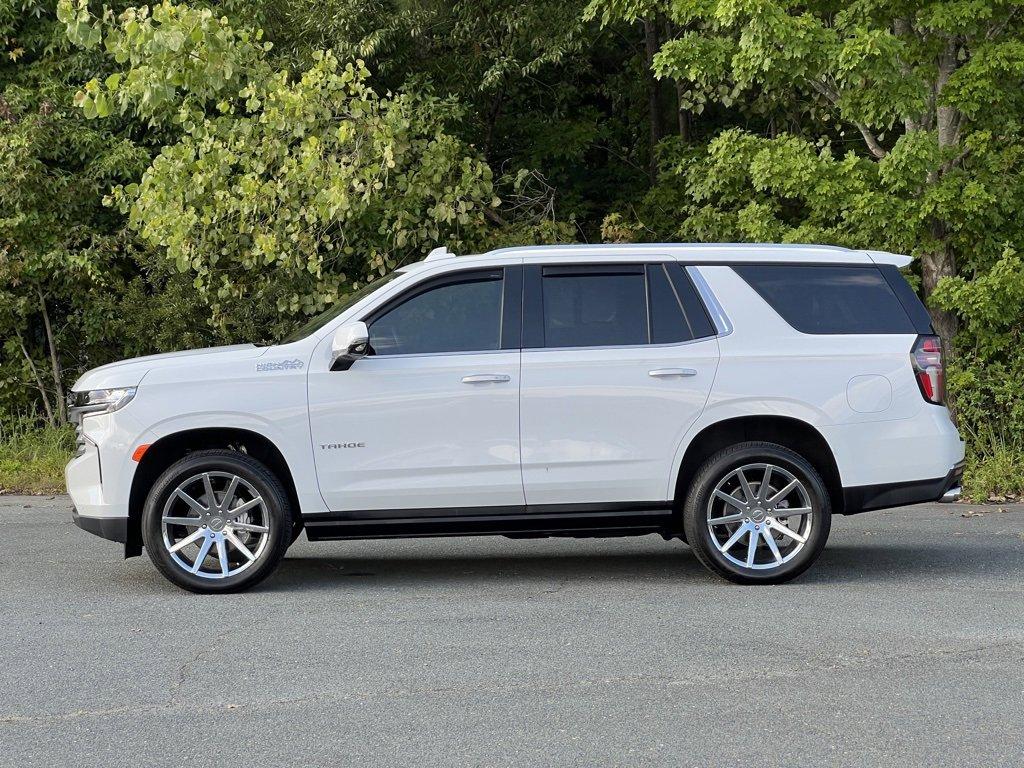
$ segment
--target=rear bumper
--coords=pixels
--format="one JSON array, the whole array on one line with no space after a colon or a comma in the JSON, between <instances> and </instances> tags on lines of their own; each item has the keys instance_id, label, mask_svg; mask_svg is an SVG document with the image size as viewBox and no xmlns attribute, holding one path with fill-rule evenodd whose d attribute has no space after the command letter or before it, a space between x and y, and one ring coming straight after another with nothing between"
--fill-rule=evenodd
<instances>
[{"instance_id":1,"label":"rear bumper","mask_svg":"<svg viewBox=\"0 0 1024 768\"><path fill-rule=\"evenodd\" d=\"M123 517L96 517L80 515L77 509L73 509L72 515L74 524L83 530L106 539L122 543L127 542L128 519Z\"/></svg>"},{"instance_id":2,"label":"rear bumper","mask_svg":"<svg viewBox=\"0 0 1024 768\"><path fill-rule=\"evenodd\" d=\"M936 501L947 502L959 499L964 463L960 460L944 477L918 481L849 487L843 489L845 515L899 506Z\"/></svg>"}]
</instances>

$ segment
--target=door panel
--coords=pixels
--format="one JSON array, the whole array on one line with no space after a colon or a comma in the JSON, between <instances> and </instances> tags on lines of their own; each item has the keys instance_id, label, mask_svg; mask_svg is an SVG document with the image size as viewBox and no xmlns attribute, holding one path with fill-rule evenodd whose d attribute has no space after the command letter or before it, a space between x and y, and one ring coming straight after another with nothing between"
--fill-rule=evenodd
<instances>
[{"instance_id":1,"label":"door panel","mask_svg":"<svg viewBox=\"0 0 1024 768\"><path fill-rule=\"evenodd\" d=\"M706 403L718 362L718 340L713 337L681 345L587 349L524 350L522 364L522 399L521 406L523 477L527 504L663 501L674 455L687 429L696 420Z\"/></svg>"},{"instance_id":2,"label":"door panel","mask_svg":"<svg viewBox=\"0 0 1024 768\"><path fill-rule=\"evenodd\" d=\"M344 371L312 371L309 375L309 413L318 480L325 502L332 511L360 513L385 510L524 505L519 444L520 327L522 283L520 266L512 266L449 272L420 282L363 318L369 328L371 354Z\"/></svg>"},{"instance_id":3,"label":"door panel","mask_svg":"<svg viewBox=\"0 0 1024 768\"><path fill-rule=\"evenodd\" d=\"M331 511L350 511L524 504L519 451L519 407L520 351L487 353L368 357L356 362L348 371L311 373L309 377L310 419L317 472L322 495ZM463 379L479 376L500 379L462 383Z\"/></svg>"},{"instance_id":4,"label":"door panel","mask_svg":"<svg viewBox=\"0 0 1024 768\"><path fill-rule=\"evenodd\" d=\"M718 342L711 323L689 279L677 263L617 263L525 266L521 411L521 440L526 501L531 505L553 504L664 501L676 450L707 401L719 359Z\"/></svg>"}]
</instances>

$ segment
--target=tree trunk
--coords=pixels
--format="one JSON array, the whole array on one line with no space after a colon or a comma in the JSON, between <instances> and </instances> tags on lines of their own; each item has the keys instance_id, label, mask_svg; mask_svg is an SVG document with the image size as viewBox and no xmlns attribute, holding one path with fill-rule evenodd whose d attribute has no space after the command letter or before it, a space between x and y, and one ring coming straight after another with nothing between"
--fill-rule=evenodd
<instances>
[{"instance_id":1,"label":"tree trunk","mask_svg":"<svg viewBox=\"0 0 1024 768\"><path fill-rule=\"evenodd\" d=\"M692 112L683 107L684 99L683 93L686 89L685 84L679 80L675 80L674 85L676 100L676 107L678 126L678 133L683 142L689 143L691 139L691 134ZM664 26L665 34L664 38L666 41L674 39L677 31L675 26L670 20L666 20Z\"/></svg>"},{"instance_id":2,"label":"tree trunk","mask_svg":"<svg viewBox=\"0 0 1024 768\"><path fill-rule=\"evenodd\" d=\"M683 83L676 81L675 85L677 97L678 130L680 138L686 143L691 142L691 133L692 115L691 111L682 107L683 99L682 93L685 89Z\"/></svg>"},{"instance_id":3,"label":"tree trunk","mask_svg":"<svg viewBox=\"0 0 1024 768\"><path fill-rule=\"evenodd\" d=\"M924 254L921 259L922 275L922 288L923 298L927 301L942 278L956 275L956 264L955 257L949 245L945 244L932 253ZM959 320L955 313L947 310L929 307L930 312L935 330L941 338L947 351L952 355L953 349L953 339L959 328ZM933 230L937 229L944 230L940 222L933 224Z\"/></svg>"},{"instance_id":4,"label":"tree trunk","mask_svg":"<svg viewBox=\"0 0 1024 768\"><path fill-rule=\"evenodd\" d=\"M662 109L661 90L653 72L653 59L660 47L657 25L655 21L644 19L643 23L645 42L644 58L648 101L649 138L650 144L649 171L650 179L654 181L657 173L656 146L664 136L661 123Z\"/></svg>"},{"instance_id":5,"label":"tree trunk","mask_svg":"<svg viewBox=\"0 0 1024 768\"><path fill-rule=\"evenodd\" d=\"M490 156L496 124L500 117L504 100L504 90L499 90L494 97L489 108L482 151L484 156L489 162L493 159Z\"/></svg>"},{"instance_id":6,"label":"tree trunk","mask_svg":"<svg viewBox=\"0 0 1024 768\"><path fill-rule=\"evenodd\" d=\"M937 106L935 115L938 147L943 154L949 154L959 143L959 127L962 116L955 108L941 104L940 94L957 67L957 49L955 41L951 41L938 59L938 74L934 90ZM949 240L948 228L943 220L936 219L931 222L931 237L938 244L933 253L927 253L922 256L922 293L925 300L929 299L942 278L956 276L956 258ZM953 339L959 327L959 320L955 312L929 307L935 329L942 339L946 348L953 355ZM944 169L940 168L929 173L929 182L934 183L940 180Z\"/></svg>"},{"instance_id":7,"label":"tree trunk","mask_svg":"<svg viewBox=\"0 0 1024 768\"><path fill-rule=\"evenodd\" d=\"M62 373L50 320L44 295L41 289L37 287L37 292L43 317L49 352L57 402L57 409L58 423L62 425L67 424L66 400L61 378Z\"/></svg>"},{"instance_id":8,"label":"tree trunk","mask_svg":"<svg viewBox=\"0 0 1024 768\"><path fill-rule=\"evenodd\" d=\"M28 351L24 343L23 338L20 332L16 331L16 335L19 341L20 348L25 358L28 363L37 388L41 396L49 425L54 427L55 423L54 413L50 403L49 397L37 368Z\"/></svg>"}]
</instances>

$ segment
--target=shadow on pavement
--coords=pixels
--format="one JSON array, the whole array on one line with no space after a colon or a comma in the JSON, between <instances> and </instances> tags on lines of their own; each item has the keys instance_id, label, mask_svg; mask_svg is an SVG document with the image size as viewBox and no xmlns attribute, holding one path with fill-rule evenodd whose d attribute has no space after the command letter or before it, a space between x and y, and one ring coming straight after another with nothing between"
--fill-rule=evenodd
<instances>
[{"instance_id":1,"label":"shadow on pavement","mask_svg":"<svg viewBox=\"0 0 1024 768\"><path fill-rule=\"evenodd\" d=\"M386 557L287 557L282 563L277 574L257 589L264 591L333 589L343 582L348 588L377 587L383 583L436 586L493 583L509 584L560 581L610 581L675 584L688 582L724 585L722 581L705 570L687 547L673 541L663 553L616 552L576 554L562 552L534 555ZM912 581L921 579L992 577L1017 581L1024 573L1024 548L998 540L990 544L963 546L954 541L949 547L890 544L886 545L828 546L817 563L793 584Z\"/></svg>"},{"instance_id":2,"label":"shadow on pavement","mask_svg":"<svg viewBox=\"0 0 1024 768\"><path fill-rule=\"evenodd\" d=\"M350 589L361 584L377 587L383 582L390 584L455 585L506 584L563 581L666 581L693 580L702 578L705 571L686 547L676 543L666 545L666 552L657 554L631 552L576 555L562 552L534 555L387 557L374 558L358 557L287 557L273 578L258 588L264 590L333 588L343 581Z\"/></svg>"}]
</instances>

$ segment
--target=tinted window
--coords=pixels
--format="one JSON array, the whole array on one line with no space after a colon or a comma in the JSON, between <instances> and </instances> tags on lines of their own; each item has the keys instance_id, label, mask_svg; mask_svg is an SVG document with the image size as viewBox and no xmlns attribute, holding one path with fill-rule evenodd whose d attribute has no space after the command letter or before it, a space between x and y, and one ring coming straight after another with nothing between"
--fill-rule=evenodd
<instances>
[{"instance_id":1,"label":"tinted window","mask_svg":"<svg viewBox=\"0 0 1024 768\"><path fill-rule=\"evenodd\" d=\"M879 265L878 268L901 303L908 316L913 323L918 333L923 334L934 334L929 313L917 295L900 272L898 268L892 265Z\"/></svg>"},{"instance_id":2,"label":"tinted window","mask_svg":"<svg viewBox=\"0 0 1024 768\"><path fill-rule=\"evenodd\" d=\"M480 277L466 278L458 282L446 282L417 293L372 321L369 327L371 345L376 355L498 350L500 346L502 299L502 281L499 273Z\"/></svg>"},{"instance_id":3,"label":"tinted window","mask_svg":"<svg viewBox=\"0 0 1024 768\"><path fill-rule=\"evenodd\" d=\"M693 335L683 311L674 287L670 281L663 264L654 264L647 267L648 286L650 307L651 335L651 342L657 344L679 342L692 339Z\"/></svg>"},{"instance_id":4,"label":"tinted window","mask_svg":"<svg viewBox=\"0 0 1024 768\"><path fill-rule=\"evenodd\" d=\"M735 271L749 284L796 330L810 334L874 334L915 333L914 326L889 284L876 267L841 266L750 265L733 267Z\"/></svg>"},{"instance_id":5,"label":"tinted window","mask_svg":"<svg viewBox=\"0 0 1024 768\"><path fill-rule=\"evenodd\" d=\"M564 347L630 345L647 344L648 337L646 283L643 266L638 264L635 268L628 266L614 272L583 271L571 268L549 267L543 271L543 290L544 340L546 347Z\"/></svg>"},{"instance_id":6,"label":"tinted window","mask_svg":"<svg viewBox=\"0 0 1024 768\"><path fill-rule=\"evenodd\" d=\"M669 343L702 338L715 335L716 331L683 265L672 263L650 265L648 269L648 283L651 299L652 343Z\"/></svg>"}]
</instances>

